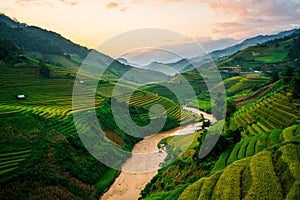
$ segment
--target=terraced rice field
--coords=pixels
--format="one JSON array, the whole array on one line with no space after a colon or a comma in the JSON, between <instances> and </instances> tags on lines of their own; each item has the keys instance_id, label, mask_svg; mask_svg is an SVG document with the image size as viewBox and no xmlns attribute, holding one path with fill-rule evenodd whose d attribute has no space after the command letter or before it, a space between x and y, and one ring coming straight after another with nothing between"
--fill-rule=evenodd
<instances>
[{"instance_id":1,"label":"terraced rice field","mask_svg":"<svg viewBox=\"0 0 300 200\"><path fill-rule=\"evenodd\" d=\"M287 199L298 199L300 194L299 183L300 177L298 172L300 167L299 157L300 153L300 125L287 128L283 130L278 130L257 135L250 138L246 138L236 145L233 150L226 151L221 155L210 176L200 179L185 189L179 199L183 200L198 199ZM288 179L288 185L286 181Z\"/></svg>"},{"instance_id":2,"label":"terraced rice field","mask_svg":"<svg viewBox=\"0 0 300 200\"><path fill-rule=\"evenodd\" d=\"M230 127L233 129L238 129L242 130L242 137L250 137L257 134L262 132L266 132L271 130L284 128L296 123L300 120L300 109L299 102L294 101L290 98L283 94L278 93L268 98L262 99L249 105L244 107L237 112L233 117L230 122Z\"/></svg>"},{"instance_id":3,"label":"terraced rice field","mask_svg":"<svg viewBox=\"0 0 300 200\"><path fill-rule=\"evenodd\" d=\"M0 176L4 174L12 171L16 169L22 161L26 159L31 154L31 150L28 146L27 148L22 148L16 149L12 151L4 151L0 152Z\"/></svg>"},{"instance_id":4,"label":"terraced rice field","mask_svg":"<svg viewBox=\"0 0 300 200\"><path fill-rule=\"evenodd\" d=\"M300 137L300 125L294 125L283 130L277 129L279 130L274 130L266 133L262 133L251 137L242 139L239 143L237 143L233 149L229 149L223 153L222 153L220 157L213 168L212 173L224 168L234 162L241 159L252 156L266 149L285 142L297 141Z\"/></svg>"},{"instance_id":5,"label":"terraced rice field","mask_svg":"<svg viewBox=\"0 0 300 200\"><path fill-rule=\"evenodd\" d=\"M270 78L258 75L247 75L249 76L241 77L236 77L229 79L225 81L225 85L229 94L232 96L240 93L251 92L252 89L255 88L259 88L269 83L270 82Z\"/></svg>"},{"instance_id":6,"label":"terraced rice field","mask_svg":"<svg viewBox=\"0 0 300 200\"><path fill-rule=\"evenodd\" d=\"M158 104L159 104L164 107L165 111L166 114L178 120L179 121L186 122L193 119L192 118L189 112L184 111L178 106L168 99L157 95L152 93L139 91L140 92L136 92L130 97L127 95L122 95L117 97L117 101L124 102L131 105L138 106L142 107L146 109L150 109L153 105ZM160 110L152 110L157 113L161 113Z\"/></svg>"}]
</instances>

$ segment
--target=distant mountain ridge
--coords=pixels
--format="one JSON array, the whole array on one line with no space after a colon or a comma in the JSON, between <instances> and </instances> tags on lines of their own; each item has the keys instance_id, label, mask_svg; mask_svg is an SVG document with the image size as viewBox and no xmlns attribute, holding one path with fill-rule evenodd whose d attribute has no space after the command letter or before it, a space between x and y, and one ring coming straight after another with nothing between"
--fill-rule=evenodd
<instances>
[{"instance_id":1,"label":"distant mountain ridge","mask_svg":"<svg viewBox=\"0 0 300 200\"><path fill-rule=\"evenodd\" d=\"M250 38L247 39L240 43L221 50L217 50L207 54L188 59L189 58L186 58L174 63L169 63L165 65L172 66L174 67L181 72L185 72L193 69L193 65L194 66L198 67L205 63L212 62L210 61L215 61L221 58L230 56L238 52L251 46L256 46L254 45L265 43L269 41L286 37L290 36L298 32L300 29L291 29L293 30L284 31L274 35L261 35ZM180 68L178 68L178 63L182 64Z\"/></svg>"},{"instance_id":2,"label":"distant mountain ridge","mask_svg":"<svg viewBox=\"0 0 300 200\"><path fill-rule=\"evenodd\" d=\"M300 29L291 29L293 30L284 31L277 34L271 35L261 35L250 38L247 39L240 43L227 48L221 50L217 50L210 53L209 52L209 56L212 58L210 59L216 60L220 58L229 56L233 54L250 46L252 46L270 41L271 40L277 39L292 35L294 33L298 31ZM191 62L197 62L201 61L206 58L208 57L206 56L199 56L190 59Z\"/></svg>"},{"instance_id":3,"label":"distant mountain ridge","mask_svg":"<svg viewBox=\"0 0 300 200\"><path fill-rule=\"evenodd\" d=\"M188 71L193 69L193 65L197 67L202 65L208 62L215 61L221 58L231 56L237 52L247 48L248 47L253 46L264 43L269 41L286 37L290 36L300 30L298 29L291 29L293 30L284 31L277 34L271 35L261 35L246 39L242 42L229 47L225 48L221 50L216 50L204 55L203 54L192 58L184 58L175 62L169 63L158 61L154 61L149 64L136 66L129 61L124 58L118 58L119 61L124 64L129 65L136 67L150 70L157 71L164 73L170 76L177 75L173 72L177 70L177 74ZM234 41L224 39L225 42L229 43ZM167 70L170 66L174 71ZM214 42L212 45L213 46L217 45ZM184 44L181 45L184 47ZM221 41L223 40L218 40Z\"/></svg>"}]
</instances>

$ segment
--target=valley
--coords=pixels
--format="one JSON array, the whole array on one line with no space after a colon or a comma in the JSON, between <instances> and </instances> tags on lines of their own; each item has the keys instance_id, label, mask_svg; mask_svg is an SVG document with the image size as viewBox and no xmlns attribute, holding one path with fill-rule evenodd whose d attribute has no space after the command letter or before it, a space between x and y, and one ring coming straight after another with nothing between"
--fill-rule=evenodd
<instances>
[{"instance_id":1,"label":"valley","mask_svg":"<svg viewBox=\"0 0 300 200\"><path fill-rule=\"evenodd\" d=\"M173 136L181 136L193 134L202 128L202 123L198 123L196 124L192 124L185 127L176 128L162 133L149 136L146 137L135 145L132 150L133 155L123 164L121 173L114 183L110 188L100 199L106 200L113 199L138 199L142 190L146 185L157 173L161 163L163 163L167 156L166 151L162 148L158 149L158 145L161 140ZM185 110L188 110L200 116L199 113L203 114L204 118L211 118L211 115L205 113L195 109L186 107Z\"/></svg>"},{"instance_id":2,"label":"valley","mask_svg":"<svg viewBox=\"0 0 300 200\"><path fill-rule=\"evenodd\" d=\"M1 14L0 21L0 145L0 199L100 199L107 200L130 199L163 200L232 199L299 199L300 145L300 30L295 29L270 36L258 36L222 50L211 52L214 62L201 62L195 57L193 61L188 59L166 64L181 72L170 74L162 73L156 69L144 69L124 64L100 52L96 52L101 63L110 64L101 77L95 80L97 84L95 94L88 93L94 80L87 73L78 78L78 70L91 50L76 44L56 33L17 22ZM208 137L208 144L221 124L222 130L216 144L206 157L200 158L200 152ZM147 74L147 80L137 76L130 80L122 78L129 70L137 70L138 74ZM158 121L164 121L160 131L150 134L152 130L147 125ZM224 84L226 94L218 94L219 99L210 99L211 92L217 93ZM78 129L93 139L88 145L83 142ZM81 89L74 108L74 85L79 85ZM146 129L145 133L125 122L128 117L137 125ZM119 111L127 107L129 116L122 112L117 112L119 120L117 123L114 111ZM102 130L90 125L93 115ZM100 162L101 158L112 160L113 166ZM104 138L114 149L99 142L98 138ZM182 82L184 77L192 90L192 94ZM198 69L207 70L203 76L199 74ZM221 106L226 106L226 113L222 114ZM89 98L93 99L92 105L86 103ZM95 150L96 154L92 154L88 147ZM213 110L217 111L216 117L211 114ZM216 79L218 73L223 81ZM176 88L176 94L169 88ZM137 134L127 134L128 130ZM227 97L222 101L222 95Z\"/></svg>"}]
</instances>

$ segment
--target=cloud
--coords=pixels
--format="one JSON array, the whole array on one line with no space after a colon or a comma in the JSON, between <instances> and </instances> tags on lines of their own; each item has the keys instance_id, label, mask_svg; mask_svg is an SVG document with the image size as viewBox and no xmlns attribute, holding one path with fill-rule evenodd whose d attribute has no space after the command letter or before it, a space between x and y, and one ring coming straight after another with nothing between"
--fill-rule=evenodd
<instances>
[{"instance_id":1,"label":"cloud","mask_svg":"<svg viewBox=\"0 0 300 200\"><path fill-rule=\"evenodd\" d=\"M258 0L242 0L244 1L236 0L220 0L216 1L208 0L201 0L201 2L206 3L212 8L218 11L220 11L224 13L228 13L233 14L240 16L254 17L273 16L278 16L287 15L291 16L291 11L298 11L294 9L300 8L300 1L298 0L268 0L264 1Z\"/></svg>"},{"instance_id":2,"label":"cloud","mask_svg":"<svg viewBox=\"0 0 300 200\"><path fill-rule=\"evenodd\" d=\"M126 7L118 9L122 12L126 11L128 8L129 7Z\"/></svg>"},{"instance_id":3,"label":"cloud","mask_svg":"<svg viewBox=\"0 0 300 200\"><path fill-rule=\"evenodd\" d=\"M55 2L47 0L16 0L16 3L21 5L23 6L29 3L33 3L39 5L54 7L55 7ZM67 5L74 6L80 3L78 1L62 0L57 0L57 1Z\"/></svg>"},{"instance_id":4,"label":"cloud","mask_svg":"<svg viewBox=\"0 0 300 200\"><path fill-rule=\"evenodd\" d=\"M119 9L119 11L123 12L127 10L129 8L127 7L122 7L121 4L114 2L109 2L106 6L107 9Z\"/></svg>"},{"instance_id":5,"label":"cloud","mask_svg":"<svg viewBox=\"0 0 300 200\"><path fill-rule=\"evenodd\" d=\"M185 0L151 0L150 2L157 4L162 4L173 3L182 2ZM147 1L145 0L132 0L132 2L136 4L141 3Z\"/></svg>"},{"instance_id":6,"label":"cloud","mask_svg":"<svg viewBox=\"0 0 300 200\"><path fill-rule=\"evenodd\" d=\"M30 0L16 0L16 3L20 5L25 6L27 4L32 4L44 6L54 7L54 5L48 1L31 0Z\"/></svg>"},{"instance_id":7,"label":"cloud","mask_svg":"<svg viewBox=\"0 0 300 200\"><path fill-rule=\"evenodd\" d=\"M291 29L295 27L300 26L300 0L268 0L264 1L258 0L242 0L244 1L236 0L199 0L203 3L206 3L211 8L216 11L217 14L234 16L234 20L215 24L214 33L218 33L221 35L228 34L233 35L238 38L245 37L250 35L259 33L261 34L273 32L277 32L281 30L287 29Z\"/></svg>"},{"instance_id":8,"label":"cloud","mask_svg":"<svg viewBox=\"0 0 300 200\"><path fill-rule=\"evenodd\" d=\"M114 8L118 8L119 6L119 4L115 2L109 2L106 6L106 8L110 9Z\"/></svg>"},{"instance_id":9,"label":"cloud","mask_svg":"<svg viewBox=\"0 0 300 200\"><path fill-rule=\"evenodd\" d=\"M74 6L78 4L80 4L76 1L72 1L64 0L60 0L60 2L68 5Z\"/></svg>"}]
</instances>

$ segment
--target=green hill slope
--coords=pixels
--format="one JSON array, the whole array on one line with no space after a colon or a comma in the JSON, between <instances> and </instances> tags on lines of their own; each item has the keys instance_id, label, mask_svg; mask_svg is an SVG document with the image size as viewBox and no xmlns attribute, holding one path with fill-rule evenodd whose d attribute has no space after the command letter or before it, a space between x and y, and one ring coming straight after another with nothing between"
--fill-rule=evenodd
<instances>
[{"instance_id":1,"label":"green hill slope","mask_svg":"<svg viewBox=\"0 0 300 200\"><path fill-rule=\"evenodd\" d=\"M186 188L184 192L180 195L179 199L265 199L296 199L300 197L299 182L299 170L300 164L298 155L300 147L299 141L300 131L300 125L291 127L278 132L283 141L277 140L278 143L270 143L266 139L265 144L265 150L261 150L257 149L252 156L248 157L248 151L252 152L253 145L245 151L243 147L245 142L249 144L256 139L255 136L251 138L250 142L245 139L236 145L232 152L235 154L239 151L237 160L237 155L234 155L235 159L230 155L228 159L231 164L227 165L224 169L214 169L209 177L203 178ZM269 133L269 141L271 138L273 133ZM285 132L289 132L289 138L286 137L287 133ZM267 144L270 146L267 149Z\"/></svg>"},{"instance_id":2,"label":"green hill slope","mask_svg":"<svg viewBox=\"0 0 300 200\"><path fill-rule=\"evenodd\" d=\"M77 133L72 116L73 112L82 112L79 122L85 122L89 120L84 114L95 107L86 107L84 97L81 102L82 108L78 110L72 110L72 96L75 73L67 67L56 66L28 57L20 56L18 51L15 56L11 57L9 62L0 61L0 114L1 120L0 125L1 143L0 158L0 175L1 199L47 199L98 199L101 193L107 190L117 176L119 172L104 165L94 158L84 147ZM134 93L129 102L124 101L126 96L119 96L119 99L130 105L131 116L136 123L146 125L149 121L148 109L155 104L161 104L165 109L169 120L164 129L175 128L181 121L188 123L194 119L189 113L184 111L171 100L146 91L139 90ZM100 80L95 96L95 106L98 118L108 138L117 146L129 152L134 144L141 139L127 135L114 124L109 102L116 83L105 80ZM16 95L26 95L24 100L17 99ZM117 84L127 90L133 89L128 86ZM49 69L49 74L41 73L45 68ZM93 132L87 127L80 127L86 130Z\"/></svg>"},{"instance_id":3,"label":"green hill slope","mask_svg":"<svg viewBox=\"0 0 300 200\"><path fill-rule=\"evenodd\" d=\"M298 51L299 32L293 36L269 42L258 46L250 47L216 63L221 71L229 100L237 105L237 110L227 117L225 127L217 144L209 155L203 159L196 157L206 132L202 132L197 140L176 162L160 171L145 188L142 193L142 199L186 199L190 200L205 199L299 199L299 186L298 179L299 169L300 105L298 85L299 65L298 61L294 56ZM190 82L202 84L203 80L192 70L186 74ZM199 103L203 103L199 97L204 97L205 90L198 93ZM273 73L268 70L278 72L279 78L274 81ZM253 72L258 70L263 72ZM173 140L169 138L167 142Z\"/></svg>"}]
</instances>

